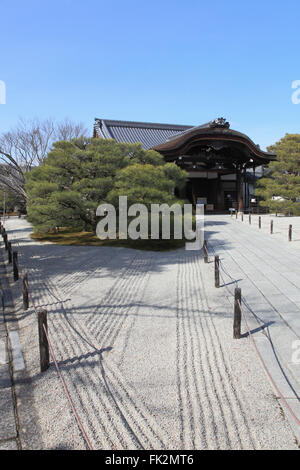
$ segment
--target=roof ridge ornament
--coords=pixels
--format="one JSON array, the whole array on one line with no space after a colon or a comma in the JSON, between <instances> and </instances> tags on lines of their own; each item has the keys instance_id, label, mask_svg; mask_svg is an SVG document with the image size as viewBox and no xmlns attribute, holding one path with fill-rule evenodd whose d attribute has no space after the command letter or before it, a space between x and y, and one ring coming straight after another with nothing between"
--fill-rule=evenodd
<instances>
[{"instance_id":1,"label":"roof ridge ornament","mask_svg":"<svg viewBox=\"0 0 300 470\"><path fill-rule=\"evenodd\" d=\"M214 128L224 128L228 129L230 127L230 123L224 118L222 117L218 118L217 118L211 121L210 120L209 127Z\"/></svg>"}]
</instances>

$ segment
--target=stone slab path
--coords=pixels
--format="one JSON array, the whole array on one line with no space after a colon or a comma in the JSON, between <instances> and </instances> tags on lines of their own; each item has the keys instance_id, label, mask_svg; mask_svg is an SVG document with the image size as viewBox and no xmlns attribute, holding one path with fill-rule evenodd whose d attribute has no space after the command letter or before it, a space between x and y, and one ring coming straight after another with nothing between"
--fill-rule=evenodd
<instances>
[{"instance_id":1,"label":"stone slab path","mask_svg":"<svg viewBox=\"0 0 300 470\"><path fill-rule=\"evenodd\" d=\"M237 286L241 287L244 300L244 310L254 331L258 330L255 336L256 342L273 376L280 391L296 415L300 420L300 262L300 218L262 216L262 229L258 228L258 216L253 214L250 226L247 215L242 223L241 217L216 216L212 218L207 217L206 234L212 254L219 254L226 271L223 273L226 284L232 282L231 277L239 282ZM293 224L294 234L293 241L289 243L287 234L289 224ZM270 218L274 221L274 235L268 232ZM299 425L291 418L291 423L299 437ZM233 292L235 284L231 284L229 289ZM299 229L299 241L296 235Z\"/></svg>"}]
</instances>

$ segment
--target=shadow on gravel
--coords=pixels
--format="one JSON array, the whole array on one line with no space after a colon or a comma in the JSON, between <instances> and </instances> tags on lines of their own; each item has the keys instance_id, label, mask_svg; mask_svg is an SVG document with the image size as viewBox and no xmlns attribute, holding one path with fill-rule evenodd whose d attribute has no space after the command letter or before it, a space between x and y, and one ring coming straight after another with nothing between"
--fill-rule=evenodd
<instances>
[{"instance_id":1,"label":"shadow on gravel","mask_svg":"<svg viewBox=\"0 0 300 470\"><path fill-rule=\"evenodd\" d=\"M270 326L276 322L272 321L269 321L258 327L254 329L250 330L250 332L252 335L262 331ZM247 332L243 334L242 333L241 338L244 338L249 337L249 333Z\"/></svg>"},{"instance_id":2,"label":"shadow on gravel","mask_svg":"<svg viewBox=\"0 0 300 470\"><path fill-rule=\"evenodd\" d=\"M242 278L240 279L234 280L230 282L221 284L220 287L220 288L223 287L238 283L239 281L240 283L243 279Z\"/></svg>"},{"instance_id":3,"label":"shadow on gravel","mask_svg":"<svg viewBox=\"0 0 300 470\"><path fill-rule=\"evenodd\" d=\"M70 368L70 366L73 367L82 367L82 365L80 362L87 359L96 358L98 357L98 360L93 361L92 365L93 364L97 364L100 359L101 362L103 352L109 352L114 348L110 347L106 347L99 350L94 350L93 352L89 352L85 354L83 354L79 356L75 356L71 358L65 360L59 361L59 367L60 365L62 369Z\"/></svg>"},{"instance_id":4,"label":"shadow on gravel","mask_svg":"<svg viewBox=\"0 0 300 470\"><path fill-rule=\"evenodd\" d=\"M11 234L16 234L21 232L22 233L31 233L32 231L33 230L29 227L30 228L14 229L6 229L6 232L8 236Z\"/></svg>"},{"instance_id":5,"label":"shadow on gravel","mask_svg":"<svg viewBox=\"0 0 300 470\"><path fill-rule=\"evenodd\" d=\"M188 251L183 248L177 250L165 252L156 252L135 250L121 247L63 246L50 244L38 245L29 240L16 239L12 241L12 245L15 245L20 254L20 263L21 269L25 272L32 269L35 269L35 277L44 278L49 278L52 276L58 276L62 277L85 273L86 275L86 281L89 277L98 278L103 278L113 276L119 276L122 269L126 268L130 269L130 274L136 276L146 272L155 273L164 272L167 266L174 264L186 263L189 259L193 260L198 257L200 262L203 258L203 250ZM209 238L216 232L209 232L206 239L209 243ZM230 249L230 244L225 244L222 239L222 244L226 249ZM220 240L214 239L214 245L219 243ZM16 246L18 241L21 246ZM209 253L210 258L214 255Z\"/></svg>"},{"instance_id":6,"label":"shadow on gravel","mask_svg":"<svg viewBox=\"0 0 300 470\"><path fill-rule=\"evenodd\" d=\"M75 450L79 450L73 446L72 446L68 443L59 443L61 444L57 444L57 445L45 450Z\"/></svg>"}]
</instances>

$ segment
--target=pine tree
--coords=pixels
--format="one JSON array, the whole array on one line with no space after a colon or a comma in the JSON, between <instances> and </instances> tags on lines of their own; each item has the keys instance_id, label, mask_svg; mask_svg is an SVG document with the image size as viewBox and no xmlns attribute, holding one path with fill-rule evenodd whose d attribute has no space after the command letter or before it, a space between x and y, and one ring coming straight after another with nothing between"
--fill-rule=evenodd
<instances>
[{"instance_id":1,"label":"pine tree","mask_svg":"<svg viewBox=\"0 0 300 470\"><path fill-rule=\"evenodd\" d=\"M277 154L277 161L271 162L269 166L269 172L268 176L258 181L255 194L263 199L260 205L268 207L271 211L284 213L286 215L300 215L300 134L287 134L281 140L274 145L268 147L268 151L272 152Z\"/></svg>"},{"instance_id":2,"label":"pine tree","mask_svg":"<svg viewBox=\"0 0 300 470\"><path fill-rule=\"evenodd\" d=\"M5 200L5 209L7 213L9 212L13 212L16 208L19 210L24 211L24 206L23 201L19 196L6 188L4 191L4 189L0 189L0 210L1 214L3 212L4 202ZM4 194L5 192L5 196L4 198Z\"/></svg>"},{"instance_id":3,"label":"pine tree","mask_svg":"<svg viewBox=\"0 0 300 470\"><path fill-rule=\"evenodd\" d=\"M121 144L111 140L92 139L69 142L63 141L55 143L45 162L28 173L26 177L27 204L28 220L33 224L35 231L45 232L54 230L58 227L66 227L70 229L91 231L95 229L97 222L95 214L99 204L106 203L118 204L118 195L128 195L128 204L139 202L148 206L152 203L173 203L177 200L172 194L175 186L179 187L185 183L186 173L173 163L166 163L159 153L142 149L140 144Z\"/></svg>"}]
</instances>

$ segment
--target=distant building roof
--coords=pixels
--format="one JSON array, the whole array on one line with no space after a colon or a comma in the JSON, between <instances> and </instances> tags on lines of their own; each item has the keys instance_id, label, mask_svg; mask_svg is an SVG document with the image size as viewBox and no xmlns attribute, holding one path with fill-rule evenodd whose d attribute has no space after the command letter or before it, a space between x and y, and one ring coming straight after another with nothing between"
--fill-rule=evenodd
<instances>
[{"instance_id":1,"label":"distant building roof","mask_svg":"<svg viewBox=\"0 0 300 470\"><path fill-rule=\"evenodd\" d=\"M276 155L261 150L248 136L230 128L230 123L224 118L218 118L199 126L194 126L140 122L113 120L109 120L96 118L94 126L94 137L106 139L113 139L117 142L122 143L141 143L144 149L153 149L163 154L166 158L173 159L190 151L197 146L208 147L218 151L222 148L230 147L230 158L236 159L238 153L238 160L241 160L242 153L244 153L247 161L254 166L261 164L267 163L272 160L276 160ZM232 151L235 147L236 151Z\"/></svg>"},{"instance_id":2,"label":"distant building roof","mask_svg":"<svg viewBox=\"0 0 300 470\"><path fill-rule=\"evenodd\" d=\"M272 160L276 160L276 154L266 152L260 149L260 146L255 144L248 136L238 131L230 129L230 123L226 119L221 117L199 126L195 126L167 139L165 142L152 148L162 154L166 157L170 155L172 159L177 155L183 155L197 145L202 146L208 145L216 150L226 147L226 145L230 145L231 149L235 146L239 145L241 149L247 150L249 162L250 162L250 157L257 158L263 163L267 163Z\"/></svg>"},{"instance_id":3,"label":"distant building roof","mask_svg":"<svg viewBox=\"0 0 300 470\"><path fill-rule=\"evenodd\" d=\"M192 128L194 126L167 124L151 123L100 119L96 118L94 126L94 137L104 138L105 139L113 139L118 142L124 142L135 143L140 142L145 149L150 149L165 142L169 139L186 131Z\"/></svg>"}]
</instances>

